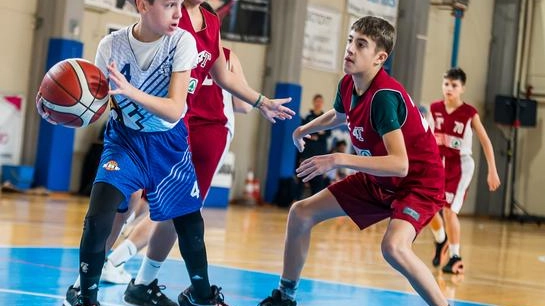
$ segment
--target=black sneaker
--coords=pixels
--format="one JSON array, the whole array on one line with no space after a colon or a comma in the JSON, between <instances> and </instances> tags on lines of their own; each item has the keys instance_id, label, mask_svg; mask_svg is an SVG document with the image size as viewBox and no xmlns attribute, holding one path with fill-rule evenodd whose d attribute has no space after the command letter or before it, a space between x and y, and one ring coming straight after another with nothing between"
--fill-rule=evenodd
<instances>
[{"instance_id":1,"label":"black sneaker","mask_svg":"<svg viewBox=\"0 0 545 306\"><path fill-rule=\"evenodd\" d=\"M464 268L463 264L462 259L461 257L454 255L456 256L451 257L448 262L442 269L442 271L446 273L457 274L462 274Z\"/></svg>"},{"instance_id":2,"label":"black sneaker","mask_svg":"<svg viewBox=\"0 0 545 306\"><path fill-rule=\"evenodd\" d=\"M79 292L79 288L74 288L72 284L67 290L65 299L63 302L63 306L75 306L78 299Z\"/></svg>"},{"instance_id":3,"label":"black sneaker","mask_svg":"<svg viewBox=\"0 0 545 306\"><path fill-rule=\"evenodd\" d=\"M279 289L274 289L271 294L272 295L268 297L259 303L258 306L295 306L297 305L296 301L288 299L283 299L282 297L282 293Z\"/></svg>"},{"instance_id":4,"label":"black sneaker","mask_svg":"<svg viewBox=\"0 0 545 306\"><path fill-rule=\"evenodd\" d=\"M131 279L124 294L124 301L130 305L145 306L178 306L174 301L170 300L167 296L163 294L161 290L165 289L165 285L158 285L158 280L156 279L148 285L135 285L135 279Z\"/></svg>"},{"instance_id":5,"label":"black sneaker","mask_svg":"<svg viewBox=\"0 0 545 306\"><path fill-rule=\"evenodd\" d=\"M445 235L445 238L443 242L439 243L435 242L435 254L432 261L433 266L436 267L440 266L445 260L447 256L448 245L447 242L447 238Z\"/></svg>"},{"instance_id":6,"label":"black sneaker","mask_svg":"<svg viewBox=\"0 0 545 306\"><path fill-rule=\"evenodd\" d=\"M210 299L204 300L199 299L193 296L192 292L194 288L191 286L184 290L178 297L178 302L180 306L230 306L224 302L224 297L220 290L223 288L212 285L211 288L212 294Z\"/></svg>"}]
</instances>

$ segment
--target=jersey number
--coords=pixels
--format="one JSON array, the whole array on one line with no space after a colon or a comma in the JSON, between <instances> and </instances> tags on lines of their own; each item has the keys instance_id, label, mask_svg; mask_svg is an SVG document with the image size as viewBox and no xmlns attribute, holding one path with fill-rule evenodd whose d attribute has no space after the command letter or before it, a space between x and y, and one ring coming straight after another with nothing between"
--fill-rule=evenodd
<instances>
[{"instance_id":1,"label":"jersey number","mask_svg":"<svg viewBox=\"0 0 545 306\"><path fill-rule=\"evenodd\" d=\"M191 197L198 198L199 196L199 192L198 183L195 181L190 195Z\"/></svg>"},{"instance_id":2,"label":"jersey number","mask_svg":"<svg viewBox=\"0 0 545 306\"><path fill-rule=\"evenodd\" d=\"M131 78L130 65L131 64L125 64L125 65L121 70L120 72L125 76L126 80L130 83Z\"/></svg>"}]
</instances>

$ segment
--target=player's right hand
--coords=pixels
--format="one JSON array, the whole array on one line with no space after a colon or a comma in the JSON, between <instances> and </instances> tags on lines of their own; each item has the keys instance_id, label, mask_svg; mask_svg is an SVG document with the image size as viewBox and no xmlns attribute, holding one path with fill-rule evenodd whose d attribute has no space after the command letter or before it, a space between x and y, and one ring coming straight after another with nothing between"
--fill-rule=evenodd
<instances>
[{"instance_id":1,"label":"player's right hand","mask_svg":"<svg viewBox=\"0 0 545 306\"><path fill-rule=\"evenodd\" d=\"M263 97L264 100L259 108L259 110L266 119L272 123L276 123L275 119L283 120L288 119L292 119L292 116L295 115L295 112L287 107L283 106L283 104L291 102L292 98L274 99L270 99L266 97Z\"/></svg>"},{"instance_id":2,"label":"player's right hand","mask_svg":"<svg viewBox=\"0 0 545 306\"><path fill-rule=\"evenodd\" d=\"M303 152L303 151L305 147L305 143L304 138L310 138L311 136L307 134L306 135L301 133L301 127L299 127L295 129L292 135L293 142L295 146L298 150L299 152Z\"/></svg>"}]
</instances>

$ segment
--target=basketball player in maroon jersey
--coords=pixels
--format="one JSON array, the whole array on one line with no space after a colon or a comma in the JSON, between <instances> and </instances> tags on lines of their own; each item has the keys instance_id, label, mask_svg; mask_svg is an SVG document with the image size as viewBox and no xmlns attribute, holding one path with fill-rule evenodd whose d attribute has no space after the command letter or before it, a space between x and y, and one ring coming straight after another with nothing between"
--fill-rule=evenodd
<instances>
[{"instance_id":1,"label":"basketball player in maroon jersey","mask_svg":"<svg viewBox=\"0 0 545 306\"><path fill-rule=\"evenodd\" d=\"M460 253L460 225L457 215L461 208L474 171L474 162L472 156L472 142L473 130L475 130L484 152L488 167L487 183L491 192L495 190L501 185L496 168L493 147L476 109L462 100L461 96L464 91L466 76L465 72L459 68L451 68L444 74L442 86L443 100L432 103L430 107L430 112L433 119L434 132L444 164L446 176L445 189L447 204L443 210L443 216L446 224L443 228L441 216L437 213L430 225L435 238L436 250L433 262L434 267L441 265L442 254L446 254L446 245L448 239L449 260L442 270L447 273L463 273L463 265Z\"/></svg>"},{"instance_id":2,"label":"basketball player in maroon jersey","mask_svg":"<svg viewBox=\"0 0 545 306\"><path fill-rule=\"evenodd\" d=\"M278 288L258 305L264 306L296 306L295 293L309 248L311 230L317 224L331 218L347 215L362 229L386 218L391 218L381 245L384 257L389 264L407 278L415 290L429 305L444 306L448 304L431 272L412 250L412 244L418 233L444 205L444 171L431 129L401 84L387 74L382 67L394 47L395 28L384 19L368 16L358 20L352 25L345 50L344 65L345 76L339 82L334 108L309 123L297 128L293 133L293 142L300 152L304 150L304 136L347 123L356 155L337 153L316 156L306 159L295 172L304 182L338 167L345 167L358 171L310 197L297 202L291 207L288 218L285 245L283 270Z\"/></svg>"}]
</instances>

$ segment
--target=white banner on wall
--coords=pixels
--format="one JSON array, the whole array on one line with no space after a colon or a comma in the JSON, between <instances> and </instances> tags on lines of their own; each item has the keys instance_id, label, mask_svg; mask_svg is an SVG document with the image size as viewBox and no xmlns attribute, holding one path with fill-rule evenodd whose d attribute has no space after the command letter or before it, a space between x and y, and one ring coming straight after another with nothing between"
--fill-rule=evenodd
<instances>
[{"instance_id":1,"label":"white banner on wall","mask_svg":"<svg viewBox=\"0 0 545 306\"><path fill-rule=\"evenodd\" d=\"M303 65L310 68L332 72L338 72L338 46L341 23L341 13L319 7L309 5L307 9L307 15L304 34L303 59Z\"/></svg>"},{"instance_id":2,"label":"white banner on wall","mask_svg":"<svg viewBox=\"0 0 545 306\"><path fill-rule=\"evenodd\" d=\"M23 127L23 120L22 116L23 112L23 100L22 96L14 95L0 95L0 165L9 164L14 164L16 165L20 163Z\"/></svg>"},{"instance_id":3,"label":"white banner on wall","mask_svg":"<svg viewBox=\"0 0 545 306\"><path fill-rule=\"evenodd\" d=\"M376 16L381 17L387 20L395 26L396 24L398 8L398 0L347 0L347 7L348 13L358 17L371 16Z\"/></svg>"}]
</instances>

